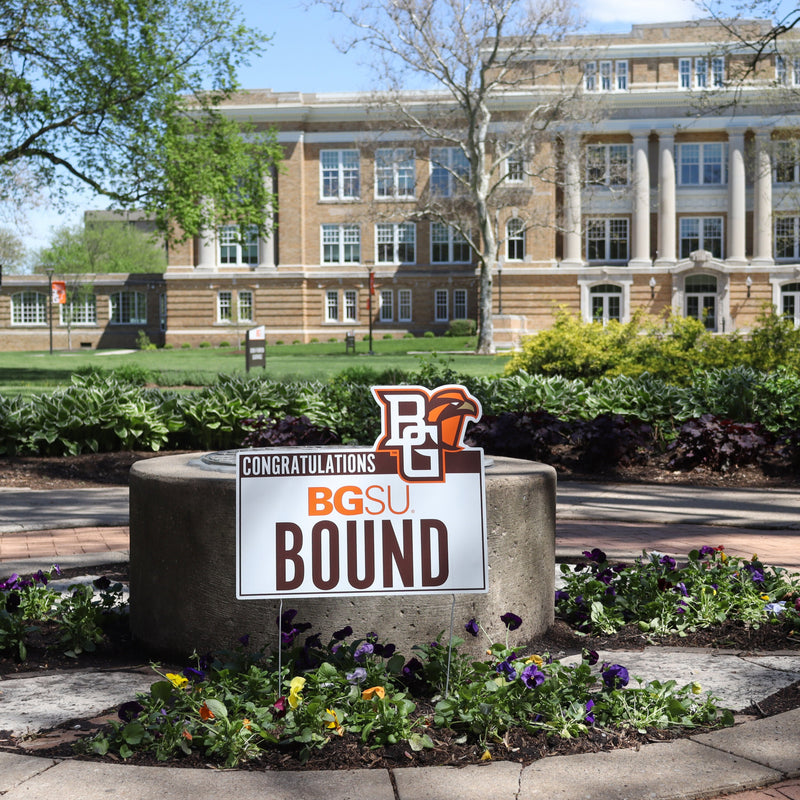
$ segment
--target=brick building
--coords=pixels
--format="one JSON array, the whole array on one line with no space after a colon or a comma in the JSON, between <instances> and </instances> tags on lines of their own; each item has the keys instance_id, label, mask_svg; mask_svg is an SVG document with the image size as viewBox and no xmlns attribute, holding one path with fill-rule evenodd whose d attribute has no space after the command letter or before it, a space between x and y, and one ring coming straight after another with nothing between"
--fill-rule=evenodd
<instances>
[{"instance_id":1,"label":"brick building","mask_svg":"<svg viewBox=\"0 0 800 800\"><path fill-rule=\"evenodd\" d=\"M495 341L499 347L515 345L521 335L549 327L560 305L591 321L626 320L639 308L656 316L673 310L702 319L712 331L748 330L766 302L800 322L800 116L794 110L800 86L800 49L784 41L748 72L746 49L715 21L635 25L628 34L579 36L563 46L540 50L519 67L533 75L548 72L537 64L579 49L586 54L574 79L595 111L583 121L560 126L534 158L551 160L555 181L533 179L525 163L508 163L506 179L516 198L496 216L502 254L494 270ZM457 149L398 130L377 134L365 96L279 93L244 91L223 106L224 113L276 131L286 159L272 181L278 198L275 234L266 240L228 228L191 240L171 251L165 278L166 316L164 340L171 344L230 341L254 324L266 325L269 342L342 339L347 331L367 332L370 279L375 286L372 310L375 335L445 331L452 319L477 318L478 285L476 264L462 238L449 226L416 216L421 193L433 187L446 195L453 173L466 168ZM758 38L771 24L756 19L739 26L746 38ZM551 223L530 229L525 221L543 211ZM530 83L530 103L544 87ZM9 314L0 307L0 326L6 327Z\"/></svg>"}]
</instances>

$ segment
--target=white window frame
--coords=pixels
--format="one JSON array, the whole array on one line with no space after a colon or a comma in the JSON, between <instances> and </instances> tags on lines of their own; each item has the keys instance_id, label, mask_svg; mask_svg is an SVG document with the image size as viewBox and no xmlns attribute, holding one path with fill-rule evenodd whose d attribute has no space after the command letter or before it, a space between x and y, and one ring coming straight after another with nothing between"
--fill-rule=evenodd
<instances>
[{"instance_id":1,"label":"white window frame","mask_svg":"<svg viewBox=\"0 0 800 800\"><path fill-rule=\"evenodd\" d=\"M358 317L358 292L354 289L347 289L343 291L342 305L343 309L343 322L356 322Z\"/></svg>"},{"instance_id":2,"label":"white window frame","mask_svg":"<svg viewBox=\"0 0 800 800\"><path fill-rule=\"evenodd\" d=\"M504 165L504 178L506 183L513 184L523 184L525 181L525 160L521 154L518 153L505 158Z\"/></svg>"},{"instance_id":3,"label":"white window frame","mask_svg":"<svg viewBox=\"0 0 800 800\"><path fill-rule=\"evenodd\" d=\"M403 223L377 223L375 227L375 263L382 264L416 264L416 224L411 222Z\"/></svg>"},{"instance_id":4,"label":"white window frame","mask_svg":"<svg viewBox=\"0 0 800 800\"><path fill-rule=\"evenodd\" d=\"M331 224L323 223L321 227L321 262L324 265L360 264L361 247L360 226L356 224ZM327 257L330 252L331 257Z\"/></svg>"},{"instance_id":5,"label":"white window frame","mask_svg":"<svg viewBox=\"0 0 800 800\"><path fill-rule=\"evenodd\" d=\"M432 147L430 151L430 194L436 197L452 197L463 192L464 184L469 181L471 168L466 156L459 147Z\"/></svg>"},{"instance_id":6,"label":"white window frame","mask_svg":"<svg viewBox=\"0 0 800 800\"><path fill-rule=\"evenodd\" d=\"M232 290L220 290L217 294L217 323L228 324L233 322L233 294Z\"/></svg>"},{"instance_id":7,"label":"white window frame","mask_svg":"<svg viewBox=\"0 0 800 800\"><path fill-rule=\"evenodd\" d=\"M604 92L610 92L613 88L613 62L609 60L599 61L599 91Z\"/></svg>"},{"instance_id":8,"label":"white window frame","mask_svg":"<svg viewBox=\"0 0 800 800\"><path fill-rule=\"evenodd\" d=\"M467 239L453 227L440 222L431 222L431 264L458 263L471 263L471 253ZM445 247L447 251L447 259L434 258L435 246L439 248ZM459 256L455 258L457 251Z\"/></svg>"},{"instance_id":9,"label":"white window frame","mask_svg":"<svg viewBox=\"0 0 800 800\"><path fill-rule=\"evenodd\" d=\"M339 294L337 290L327 290L325 298L325 322L339 322Z\"/></svg>"},{"instance_id":10,"label":"white window frame","mask_svg":"<svg viewBox=\"0 0 800 800\"><path fill-rule=\"evenodd\" d=\"M523 221L517 217L513 217L506 222L506 261L524 261L526 246L525 226Z\"/></svg>"},{"instance_id":11,"label":"white window frame","mask_svg":"<svg viewBox=\"0 0 800 800\"><path fill-rule=\"evenodd\" d=\"M394 319L394 294L392 290L388 289L381 289L379 297L379 322L392 322Z\"/></svg>"},{"instance_id":12,"label":"white window frame","mask_svg":"<svg viewBox=\"0 0 800 800\"><path fill-rule=\"evenodd\" d=\"M693 251L704 250L712 253L713 257L723 259L725 251L725 236L724 217L715 215L707 216L685 216L679 217L678 234L678 250L680 259L688 258ZM719 236L710 236L710 222L718 223L719 231ZM714 254L713 249L707 246L710 239L714 241L719 240L719 253ZM684 249L684 241L697 240L697 247L688 246ZM688 230L690 223L696 223L696 233Z\"/></svg>"},{"instance_id":13,"label":"white window frame","mask_svg":"<svg viewBox=\"0 0 800 800\"><path fill-rule=\"evenodd\" d=\"M453 319L468 319L468 293L466 289L461 288L453 289Z\"/></svg>"},{"instance_id":14,"label":"white window frame","mask_svg":"<svg viewBox=\"0 0 800 800\"><path fill-rule=\"evenodd\" d=\"M782 139L774 141L773 169L773 182L778 185L795 184L800 182L800 142L792 139Z\"/></svg>"},{"instance_id":15,"label":"white window frame","mask_svg":"<svg viewBox=\"0 0 800 800\"><path fill-rule=\"evenodd\" d=\"M413 295L411 289L398 289L398 321L403 322L411 322L413 318Z\"/></svg>"},{"instance_id":16,"label":"white window frame","mask_svg":"<svg viewBox=\"0 0 800 800\"><path fill-rule=\"evenodd\" d=\"M320 151L320 197L324 200L354 200L360 198L360 156L359 149L326 149Z\"/></svg>"},{"instance_id":17,"label":"white window frame","mask_svg":"<svg viewBox=\"0 0 800 800\"><path fill-rule=\"evenodd\" d=\"M780 85L789 85L789 75L790 71L786 58L780 54L776 54L775 59L775 81Z\"/></svg>"},{"instance_id":18,"label":"white window frame","mask_svg":"<svg viewBox=\"0 0 800 800\"><path fill-rule=\"evenodd\" d=\"M11 326L47 325L48 321L48 310L47 306L49 295L35 290L24 290L11 295Z\"/></svg>"},{"instance_id":19,"label":"white window frame","mask_svg":"<svg viewBox=\"0 0 800 800\"><path fill-rule=\"evenodd\" d=\"M716 332L718 328L718 321L721 311L720 281L716 276L704 274L687 276L684 282L684 316L697 319L705 324L707 331ZM715 290L691 290L685 287L687 282L700 277L715 280ZM710 298L713 302L713 315L705 316L703 312L710 307L706 304ZM697 306L696 313L689 313L690 299L695 300Z\"/></svg>"},{"instance_id":20,"label":"white window frame","mask_svg":"<svg viewBox=\"0 0 800 800\"><path fill-rule=\"evenodd\" d=\"M592 264L606 263L626 264L630 259L630 220L626 217L604 217L602 218L590 218L585 221L585 245L586 261ZM603 255L598 257L590 257L591 242L602 243ZM618 249L621 242L624 242L625 252L624 257L610 258L612 249ZM620 235L624 231L624 235Z\"/></svg>"},{"instance_id":21,"label":"white window frame","mask_svg":"<svg viewBox=\"0 0 800 800\"><path fill-rule=\"evenodd\" d=\"M728 147L727 142L687 142L678 144L677 170L678 186L726 186L728 181ZM707 168L719 165L720 181L709 181L706 174ZM698 181L685 180L684 167L689 168L696 164ZM697 152L697 162L688 160L688 154ZM720 151L720 157L718 161L710 155L715 152L717 147Z\"/></svg>"},{"instance_id":22,"label":"white window frame","mask_svg":"<svg viewBox=\"0 0 800 800\"><path fill-rule=\"evenodd\" d=\"M447 289L434 289L434 320L437 322L444 322L449 321L449 294Z\"/></svg>"},{"instance_id":23,"label":"white window frame","mask_svg":"<svg viewBox=\"0 0 800 800\"><path fill-rule=\"evenodd\" d=\"M147 299L145 293L131 290L124 290L110 295L109 300L110 311L109 320L109 325L124 325L147 324Z\"/></svg>"},{"instance_id":24,"label":"white window frame","mask_svg":"<svg viewBox=\"0 0 800 800\"><path fill-rule=\"evenodd\" d=\"M585 181L587 185L616 187L630 185L632 169L632 145L623 143L595 143L586 145ZM596 176L592 174L593 170L597 172Z\"/></svg>"},{"instance_id":25,"label":"white window frame","mask_svg":"<svg viewBox=\"0 0 800 800\"><path fill-rule=\"evenodd\" d=\"M776 260L796 260L800 259L800 216L780 215L776 215L774 221L774 256ZM790 252L787 254L781 254L779 246L780 239L786 239L791 243Z\"/></svg>"},{"instance_id":26,"label":"white window frame","mask_svg":"<svg viewBox=\"0 0 800 800\"><path fill-rule=\"evenodd\" d=\"M59 304L59 324L63 326L71 325L74 326L93 326L97 324L97 314L96 297L95 293L82 294L77 297L74 297L68 300L66 304ZM68 319L70 312L72 317Z\"/></svg>"},{"instance_id":27,"label":"white window frame","mask_svg":"<svg viewBox=\"0 0 800 800\"><path fill-rule=\"evenodd\" d=\"M589 287L589 316L591 321L602 323L604 328L611 320L622 322L624 293L623 287L616 284L604 283ZM612 299L617 301L616 315L611 314ZM595 306L595 300L600 300L601 309L598 316Z\"/></svg>"},{"instance_id":28,"label":"white window frame","mask_svg":"<svg viewBox=\"0 0 800 800\"><path fill-rule=\"evenodd\" d=\"M795 327L800 327L800 283L793 281L780 286L780 311L781 315L792 320ZM791 302L792 309L787 308L789 298Z\"/></svg>"},{"instance_id":29,"label":"white window frame","mask_svg":"<svg viewBox=\"0 0 800 800\"><path fill-rule=\"evenodd\" d=\"M584 90L588 92L593 92L597 91L597 81L598 77L597 72L597 64L593 61L584 63L583 76L583 82Z\"/></svg>"},{"instance_id":30,"label":"white window frame","mask_svg":"<svg viewBox=\"0 0 800 800\"><path fill-rule=\"evenodd\" d=\"M620 60L615 62L615 85L616 91L628 91L629 87L629 77L628 60Z\"/></svg>"},{"instance_id":31,"label":"white window frame","mask_svg":"<svg viewBox=\"0 0 800 800\"><path fill-rule=\"evenodd\" d=\"M414 148L380 148L375 151L375 197L380 200L401 199L415 199L415 175L416 169L415 152Z\"/></svg>"},{"instance_id":32,"label":"white window frame","mask_svg":"<svg viewBox=\"0 0 800 800\"><path fill-rule=\"evenodd\" d=\"M692 88L692 60L689 58L680 58L678 61L678 84L680 89L689 90Z\"/></svg>"},{"instance_id":33,"label":"white window frame","mask_svg":"<svg viewBox=\"0 0 800 800\"><path fill-rule=\"evenodd\" d=\"M708 60L704 57L699 57L694 59L694 86L698 89L705 89L709 87L709 69Z\"/></svg>"},{"instance_id":34,"label":"white window frame","mask_svg":"<svg viewBox=\"0 0 800 800\"><path fill-rule=\"evenodd\" d=\"M251 265L251 266L259 264L259 239L257 226L249 226L241 238L239 234L239 227L234 225L225 225L218 230L219 253L219 264Z\"/></svg>"},{"instance_id":35,"label":"white window frame","mask_svg":"<svg viewBox=\"0 0 800 800\"><path fill-rule=\"evenodd\" d=\"M237 293L237 317L240 322L254 322L254 317L253 313L254 305L254 298L252 290L239 290Z\"/></svg>"},{"instance_id":36,"label":"white window frame","mask_svg":"<svg viewBox=\"0 0 800 800\"><path fill-rule=\"evenodd\" d=\"M711 88L723 88L725 84L725 60L723 56L713 56L710 61L711 63Z\"/></svg>"}]
</instances>

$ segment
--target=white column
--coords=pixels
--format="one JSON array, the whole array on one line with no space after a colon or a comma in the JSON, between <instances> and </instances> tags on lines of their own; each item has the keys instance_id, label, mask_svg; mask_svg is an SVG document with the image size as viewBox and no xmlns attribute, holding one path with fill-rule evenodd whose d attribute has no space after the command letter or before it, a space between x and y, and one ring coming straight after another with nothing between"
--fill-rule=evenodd
<instances>
[{"instance_id":1,"label":"white column","mask_svg":"<svg viewBox=\"0 0 800 800\"><path fill-rule=\"evenodd\" d=\"M745 232L746 218L745 195L746 190L744 152L744 133L740 131L729 132L728 207L727 253L725 258L728 263L743 265L747 263L745 256Z\"/></svg>"},{"instance_id":2,"label":"white column","mask_svg":"<svg viewBox=\"0 0 800 800\"><path fill-rule=\"evenodd\" d=\"M674 265L676 261L676 176L674 154L674 134L670 132L659 132L659 198L658 221L658 253L655 265Z\"/></svg>"},{"instance_id":3,"label":"white column","mask_svg":"<svg viewBox=\"0 0 800 800\"><path fill-rule=\"evenodd\" d=\"M268 235L260 237L259 246L259 263L255 269L274 269L276 265L276 232L273 228ZM267 189L271 194L274 190L274 176L271 171L265 178L265 184ZM267 225L270 226L274 223L274 209L271 205L266 211Z\"/></svg>"},{"instance_id":4,"label":"white column","mask_svg":"<svg viewBox=\"0 0 800 800\"><path fill-rule=\"evenodd\" d=\"M196 268L206 270L215 270L217 261L216 254L217 243L215 233L202 230L197 238L197 263Z\"/></svg>"},{"instance_id":5,"label":"white column","mask_svg":"<svg viewBox=\"0 0 800 800\"><path fill-rule=\"evenodd\" d=\"M650 184L648 154L648 133L635 133L633 147L633 205L632 256L630 264L634 266L651 266L650 249Z\"/></svg>"},{"instance_id":6,"label":"white column","mask_svg":"<svg viewBox=\"0 0 800 800\"><path fill-rule=\"evenodd\" d=\"M773 250L772 184L772 168L770 148L770 136L768 131L757 131L756 136L756 171L754 181L754 217L753 221L754 231L754 242L752 264L757 265L774 265Z\"/></svg>"},{"instance_id":7,"label":"white column","mask_svg":"<svg viewBox=\"0 0 800 800\"><path fill-rule=\"evenodd\" d=\"M564 256L561 264L568 265L582 265L582 237L581 233L582 225L581 192L580 155L580 142L579 137L572 135L565 139L564 145L565 165L564 173L565 177L564 186Z\"/></svg>"}]
</instances>

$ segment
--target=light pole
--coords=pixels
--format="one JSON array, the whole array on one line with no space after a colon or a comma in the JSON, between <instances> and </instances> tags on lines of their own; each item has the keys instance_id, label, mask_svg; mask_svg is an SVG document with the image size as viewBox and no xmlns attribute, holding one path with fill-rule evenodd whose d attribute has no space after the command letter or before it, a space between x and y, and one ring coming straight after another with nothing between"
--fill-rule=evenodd
<instances>
[{"instance_id":1,"label":"light pole","mask_svg":"<svg viewBox=\"0 0 800 800\"><path fill-rule=\"evenodd\" d=\"M368 296L367 300L368 318L369 355L374 355L373 346L373 306L372 299L375 291L374 276L374 272L372 266L368 266L369 279L368 286Z\"/></svg>"},{"instance_id":2,"label":"light pole","mask_svg":"<svg viewBox=\"0 0 800 800\"><path fill-rule=\"evenodd\" d=\"M51 266L44 269L48 279L47 286L47 293L46 293L48 309L49 335L49 353L52 357L53 351L53 322L52 318L53 314L52 305L53 307L52 296L52 280L55 269Z\"/></svg>"}]
</instances>

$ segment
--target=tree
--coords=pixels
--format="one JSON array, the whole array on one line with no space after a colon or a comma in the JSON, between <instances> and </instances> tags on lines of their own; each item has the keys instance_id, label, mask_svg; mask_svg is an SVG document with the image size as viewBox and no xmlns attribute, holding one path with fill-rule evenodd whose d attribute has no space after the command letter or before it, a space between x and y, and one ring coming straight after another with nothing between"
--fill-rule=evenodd
<instances>
[{"instance_id":1,"label":"tree","mask_svg":"<svg viewBox=\"0 0 800 800\"><path fill-rule=\"evenodd\" d=\"M467 240L479 267L479 352L494 352L492 316L492 273L497 263L501 234L497 229L498 209L517 205L520 197L509 190L508 171L522 169L531 177L552 179L552 160L537 154L537 149L552 137L549 129L568 118L579 93L579 77L573 68L580 55L566 48L553 58L554 49L576 25L571 0L367 0L350 3L345 0L316 0L354 24L353 39L339 44L344 51L359 45L368 45L373 56L370 61L381 84L375 102L395 126L415 131L422 139L454 149L461 157L443 159L432 166L449 174L453 191L441 192L433 185L420 199L416 215L448 224ZM408 86L421 83L434 84L440 92L408 92Z\"/></svg>"},{"instance_id":2,"label":"tree","mask_svg":"<svg viewBox=\"0 0 800 800\"><path fill-rule=\"evenodd\" d=\"M25 257L25 250L24 245L20 237L10 229L4 227L0 229L0 264L6 274L12 274L21 271L24 265Z\"/></svg>"},{"instance_id":3,"label":"tree","mask_svg":"<svg viewBox=\"0 0 800 800\"><path fill-rule=\"evenodd\" d=\"M164 245L155 240L149 235L124 222L104 222L90 225L63 226L55 231L50 244L39 252L35 271L42 272L45 265L54 269L57 274L92 275L102 273L160 273L165 271L167 262Z\"/></svg>"},{"instance_id":4,"label":"tree","mask_svg":"<svg viewBox=\"0 0 800 800\"><path fill-rule=\"evenodd\" d=\"M0 203L23 204L30 188L48 187L57 198L78 185L88 186L120 207L145 208L169 236L190 235L228 221L265 230L265 210L274 202L265 179L280 154L274 138L266 133L245 135L238 123L218 113L218 105L236 89L236 72L268 39L244 26L240 10L225 0L0 0L0 96Z\"/></svg>"}]
</instances>

